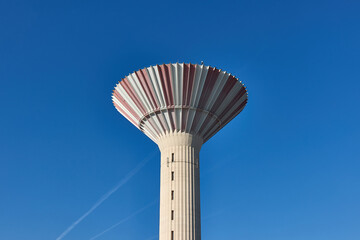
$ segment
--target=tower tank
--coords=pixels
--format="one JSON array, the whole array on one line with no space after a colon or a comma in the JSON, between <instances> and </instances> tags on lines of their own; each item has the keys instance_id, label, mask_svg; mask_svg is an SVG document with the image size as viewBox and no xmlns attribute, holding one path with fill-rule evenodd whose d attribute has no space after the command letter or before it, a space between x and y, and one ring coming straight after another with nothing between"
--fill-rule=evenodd
<instances>
[{"instance_id":1,"label":"tower tank","mask_svg":"<svg viewBox=\"0 0 360 240\"><path fill-rule=\"evenodd\" d=\"M159 240L201 240L200 202L200 188L199 153L202 145L227 124L244 109L248 98L246 89L242 82L229 73L219 69L201 64L170 63L145 68L128 75L117 84L113 92L112 98L115 108L127 119L157 144L161 152L160 202Z\"/></svg>"}]
</instances>

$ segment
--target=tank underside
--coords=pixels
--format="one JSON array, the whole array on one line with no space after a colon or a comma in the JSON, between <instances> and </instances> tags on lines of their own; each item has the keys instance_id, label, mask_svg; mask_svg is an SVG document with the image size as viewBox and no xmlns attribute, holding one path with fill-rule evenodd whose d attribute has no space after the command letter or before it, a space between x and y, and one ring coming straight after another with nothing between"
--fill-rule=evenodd
<instances>
[{"instance_id":1,"label":"tank underside","mask_svg":"<svg viewBox=\"0 0 360 240\"><path fill-rule=\"evenodd\" d=\"M231 74L213 67L195 64L176 63L174 64L166 64L153 66L139 70L129 75L117 84L114 90L112 98L114 105L118 111L134 125L142 131L152 140L157 143L160 138L170 133L184 132L199 136L205 142L209 139L243 110L247 102L247 91L243 84Z\"/></svg>"}]
</instances>

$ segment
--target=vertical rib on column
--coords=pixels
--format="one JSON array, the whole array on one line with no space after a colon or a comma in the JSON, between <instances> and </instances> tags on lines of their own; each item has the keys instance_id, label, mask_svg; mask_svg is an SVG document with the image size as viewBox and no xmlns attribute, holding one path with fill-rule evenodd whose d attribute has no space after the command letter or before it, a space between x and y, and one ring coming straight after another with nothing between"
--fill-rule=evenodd
<instances>
[{"instance_id":1,"label":"vertical rib on column","mask_svg":"<svg viewBox=\"0 0 360 240\"><path fill-rule=\"evenodd\" d=\"M199 152L203 141L200 137L185 133L170 133L159 139L158 144L161 151L161 179L160 202L160 223L159 240L171 240L171 231L174 231L174 240L201 240L200 217L200 198L199 159ZM174 210L174 219L171 221L171 211ZM174 181L171 180L171 172L174 171ZM171 201L171 192L174 191L174 199ZM172 162L172 154L174 154L174 162Z\"/></svg>"}]
</instances>

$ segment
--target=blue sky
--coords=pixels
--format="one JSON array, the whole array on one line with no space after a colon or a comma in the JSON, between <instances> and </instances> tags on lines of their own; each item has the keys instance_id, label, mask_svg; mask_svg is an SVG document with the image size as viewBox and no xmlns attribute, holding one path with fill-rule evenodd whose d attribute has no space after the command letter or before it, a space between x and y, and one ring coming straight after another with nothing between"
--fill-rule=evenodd
<instances>
[{"instance_id":1,"label":"blue sky","mask_svg":"<svg viewBox=\"0 0 360 240\"><path fill-rule=\"evenodd\" d=\"M111 103L111 92L117 81L134 70L156 64L175 62L205 63L228 71L244 82L249 91L249 102L242 113L204 145L201 151L201 191L202 237L207 240L230 239L255 240L349 240L360 239L360 126L359 98L360 78L360 4L356 1L162 1L15 1L0 2L0 200L0 240L30 240L55 239L84 214L140 164L145 163L141 168L63 238L70 240L89 239L120 222L117 226L97 238L105 240L118 239L144 240L155 239L158 233L159 169L159 151L156 145L117 112Z\"/></svg>"}]
</instances>

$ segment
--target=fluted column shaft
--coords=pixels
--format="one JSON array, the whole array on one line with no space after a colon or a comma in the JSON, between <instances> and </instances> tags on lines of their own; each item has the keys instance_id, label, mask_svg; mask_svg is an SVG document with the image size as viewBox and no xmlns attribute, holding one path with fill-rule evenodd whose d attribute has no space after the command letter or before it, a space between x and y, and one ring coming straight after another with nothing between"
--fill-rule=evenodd
<instances>
[{"instance_id":1,"label":"fluted column shaft","mask_svg":"<svg viewBox=\"0 0 360 240\"><path fill-rule=\"evenodd\" d=\"M199 164L199 153L203 140L197 136L185 133L172 133L160 138L158 143L161 153L161 166L160 201L160 221L159 240L201 240L200 206L200 187Z\"/></svg>"}]
</instances>

